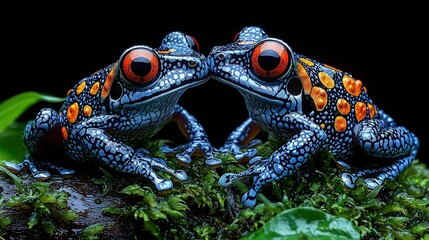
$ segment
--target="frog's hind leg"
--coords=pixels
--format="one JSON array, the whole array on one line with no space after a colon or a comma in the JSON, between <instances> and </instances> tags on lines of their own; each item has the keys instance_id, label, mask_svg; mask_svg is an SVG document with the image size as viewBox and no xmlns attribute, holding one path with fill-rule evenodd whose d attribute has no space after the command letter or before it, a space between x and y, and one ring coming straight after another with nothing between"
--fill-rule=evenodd
<instances>
[{"instance_id":1,"label":"frog's hind leg","mask_svg":"<svg viewBox=\"0 0 429 240\"><path fill-rule=\"evenodd\" d=\"M51 137L55 138L60 136L57 132L59 124L59 114L54 110L50 108L44 108L39 111L35 119L28 122L25 129L22 139L26 150L25 158L22 162L18 163L9 162L5 162L4 165L8 170L14 173L18 173L24 170L30 170L31 174L33 178L39 181L46 180L50 178L50 173L46 171L40 170L39 171L39 167L45 163L37 160L35 160L35 156L40 150L44 145L44 141ZM61 139L50 139L53 141L61 141Z\"/></svg>"},{"instance_id":2,"label":"frog's hind leg","mask_svg":"<svg viewBox=\"0 0 429 240\"><path fill-rule=\"evenodd\" d=\"M392 164L382 167L361 170L353 173L344 173L341 178L348 188L354 188L356 180L361 177L365 177L365 182L368 188L372 189L380 185L386 180L392 180L405 170L416 157L419 145L419 141L417 137L407 129L403 127L396 127L391 123L386 123L385 121L376 119L364 121L355 126L354 133L362 149L371 156L392 159Z\"/></svg>"}]
</instances>

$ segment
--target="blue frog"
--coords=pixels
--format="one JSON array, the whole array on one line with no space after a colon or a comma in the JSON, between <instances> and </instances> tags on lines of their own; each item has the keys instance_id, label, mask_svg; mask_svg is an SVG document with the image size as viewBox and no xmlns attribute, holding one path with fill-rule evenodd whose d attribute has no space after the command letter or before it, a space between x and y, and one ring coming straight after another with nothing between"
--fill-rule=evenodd
<instances>
[{"instance_id":1,"label":"blue frog","mask_svg":"<svg viewBox=\"0 0 429 240\"><path fill-rule=\"evenodd\" d=\"M100 163L118 172L139 175L151 180L159 191L166 191L171 189L173 185L171 180L162 178L157 175L156 170L167 172L180 180L187 180L186 171L169 168L163 159L150 153L143 145L169 122L175 121L189 142L173 148L165 145L160 149L168 155L174 155L182 165L190 164L192 156L204 156L209 167L217 167L222 161L213 156L214 149L210 143L202 125L178 103L179 98L188 89L204 83L210 78L205 56L200 53L198 42L190 35L175 31L166 35L157 49L144 45L136 45L125 50L117 61L81 80L68 92L66 99L59 111L48 108L41 109L34 120L29 121L24 131L23 142L26 149L25 159L19 164L6 161L5 166L10 170L17 173L24 169L29 169L36 180L47 180L50 176L50 169L58 170L63 177L73 176L75 171L52 162L44 161L43 157L57 149L61 150L69 162L88 163ZM48 167L44 171L41 167Z\"/></svg>"},{"instance_id":2,"label":"blue frog","mask_svg":"<svg viewBox=\"0 0 429 240\"><path fill-rule=\"evenodd\" d=\"M246 207L253 207L256 202L256 196L262 187L274 181L289 177L307 162L309 158L326 149L332 153L337 164L350 170L342 174L342 179L347 187L354 188L357 179L361 177L365 179L366 185L371 189L381 185L386 180L392 180L407 168L416 156L419 146L419 141L416 135L403 126L396 126L395 121L371 100L362 81L348 73L294 52L289 45L280 39L269 37L262 28L255 26L247 26L239 32L233 42L222 46L214 46L207 58L212 78L235 88L243 95L250 117L233 131L221 149L232 153L239 160L250 159L248 169L238 173L227 173L221 176L219 183L226 187L238 178L251 177L253 181L250 187L241 200ZM253 150L240 151L262 131L267 132L270 138L280 143L280 147L272 153L268 159L256 158ZM361 167L353 171L349 159L357 152L362 152L373 159L384 159L388 164L369 167Z\"/></svg>"}]
</instances>

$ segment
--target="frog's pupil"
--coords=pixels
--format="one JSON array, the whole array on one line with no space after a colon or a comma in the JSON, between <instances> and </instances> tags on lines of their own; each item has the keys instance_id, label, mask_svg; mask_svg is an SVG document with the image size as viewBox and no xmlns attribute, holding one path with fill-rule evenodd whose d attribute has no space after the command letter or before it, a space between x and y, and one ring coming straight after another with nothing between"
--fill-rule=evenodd
<instances>
[{"instance_id":1,"label":"frog's pupil","mask_svg":"<svg viewBox=\"0 0 429 240\"><path fill-rule=\"evenodd\" d=\"M269 71L275 69L280 63L280 57L276 51L272 50L266 50L262 52L261 53L258 58L258 62L260 67L265 70Z\"/></svg>"},{"instance_id":2,"label":"frog's pupil","mask_svg":"<svg viewBox=\"0 0 429 240\"><path fill-rule=\"evenodd\" d=\"M134 74L138 76L143 77L147 75L150 72L151 68L151 64L149 59L143 57L134 58L131 64L131 69Z\"/></svg>"}]
</instances>

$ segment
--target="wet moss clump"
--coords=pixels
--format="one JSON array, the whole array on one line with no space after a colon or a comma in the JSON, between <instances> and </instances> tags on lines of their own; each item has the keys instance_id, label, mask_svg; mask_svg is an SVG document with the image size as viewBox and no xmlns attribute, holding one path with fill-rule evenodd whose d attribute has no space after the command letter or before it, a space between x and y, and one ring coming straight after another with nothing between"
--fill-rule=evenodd
<instances>
[{"instance_id":1,"label":"wet moss clump","mask_svg":"<svg viewBox=\"0 0 429 240\"><path fill-rule=\"evenodd\" d=\"M184 182L178 182L166 174L162 176L176 182L172 192L163 195L153 190L150 184L144 186L138 183L127 186L120 192L130 201L128 206L111 206L104 209L107 214L118 215L128 221L133 221L136 235L146 235L160 239L238 239L250 236L275 216L289 209L314 208L331 215L344 218L351 222L362 239L429 239L429 170L425 164L416 159L395 181L388 181L383 186L370 190L365 187L363 181L359 179L354 190L346 188L340 178L343 170L335 166L333 159L327 151L310 160L292 176L264 187L258 195L257 205L252 209L244 208L239 201L248 184L244 179L225 189L218 183L219 177L225 172L238 172L246 169L246 165L236 163L231 156L223 156L223 166L215 169L208 169L201 158L194 161L186 169L189 179ZM258 148L262 156L267 156L277 147L269 141ZM167 158L169 164L176 168L183 168L172 159L157 153L161 156Z\"/></svg>"}]
</instances>

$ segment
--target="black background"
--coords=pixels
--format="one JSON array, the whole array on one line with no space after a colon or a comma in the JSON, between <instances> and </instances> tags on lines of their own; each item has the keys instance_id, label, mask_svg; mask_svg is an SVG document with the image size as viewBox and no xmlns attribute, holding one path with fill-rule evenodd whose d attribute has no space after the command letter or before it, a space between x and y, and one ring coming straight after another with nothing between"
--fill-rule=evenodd
<instances>
[{"instance_id":1,"label":"black background","mask_svg":"<svg viewBox=\"0 0 429 240\"><path fill-rule=\"evenodd\" d=\"M270 36L280 38L289 44L293 50L311 58L348 72L362 81L376 104L392 116L399 125L404 125L417 134L421 142L419 158L428 163L428 102L429 62L428 58L429 28L428 7L408 1L385 5L370 5L320 2L316 4L305 1L300 4L284 1L280 4L263 1L245 5L241 2L234 8L231 3L213 2L177 2L171 3L160 1L151 5L142 1L139 5L119 3L98 5L94 3L80 4L65 1L49 4L15 2L16 6L2 7L1 20L2 57L1 70L2 83L0 101L21 92L33 90L62 97L80 79L117 60L123 50L133 45L142 44L157 47L165 35L171 31L181 31L195 36L203 53L207 55L213 46L229 43L244 26L255 25L262 27ZM214 146L220 147L230 132L248 116L242 97L237 91L211 79L206 84L187 90L179 102L203 124ZM45 102L37 104L26 112L22 119L32 118L43 105L59 108L59 104L49 104ZM181 136L176 127L167 126L163 133L169 138Z\"/></svg>"}]
</instances>

